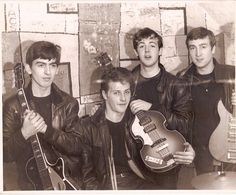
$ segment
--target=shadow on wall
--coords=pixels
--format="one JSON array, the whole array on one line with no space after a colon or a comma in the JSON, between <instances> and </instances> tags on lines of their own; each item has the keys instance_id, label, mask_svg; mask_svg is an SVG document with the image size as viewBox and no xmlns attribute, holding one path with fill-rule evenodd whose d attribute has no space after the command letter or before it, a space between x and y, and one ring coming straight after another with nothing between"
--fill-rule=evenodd
<instances>
[{"instance_id":1,"label":"shadow on wall","mask_svg":"<svg viewBox=\"0 0 236 195\"><path fill-rule=\"evenodd\" d=\"M220 26L220 30L222 33L220 34L223 34L223 38L224 56L224 61L223 63L231 65L235 65L235 23L233 22L229 22L231 23L227 23L224 25Z\"/></svg>"},{"instance_id":2,"label":"shadow on wall","mask_svg":"<svg viewBox=\"0 0 236 195\"><path fill-rule=\"evenodd\" d=\"M23 61L23 63L25 62L25 58L26 52L29 47L33 42L34 41L27 41L23 42L19 45L16 48L13 55L14 57L15 58L11 60L13 61L3 62L3 90L2 94L3 98L3 102L9 97L14 94L16 93L15 82L14 71L13 71L15 64L20 63ZM3 52L3 55L9 55L9 52L6 47L5 48L2 52ZM25 83L26 85L29 79L29 75L25 73L25 79L26 81ZM3 41L3 44L7 44L10 45L10 43L4 43ZM12 45L14 45L13 42Z\"/></svg>"},{"instance_id":3,"label":"shadow on wall","mask_svg":"<svg viewBox=\"0 0 236 195\"><path fill-rule=\"evenodd\" d=\"M133 38L135 33L139 30L141 29L139 28L133 28L125 34L124 41L124 52L128 57L127 61L131 62L129 63L131 64L126 67L126 68L130 70L131 70L136 66L139 64L139 60L137 55L133 46Z\"/></svg>"}]
</instances>

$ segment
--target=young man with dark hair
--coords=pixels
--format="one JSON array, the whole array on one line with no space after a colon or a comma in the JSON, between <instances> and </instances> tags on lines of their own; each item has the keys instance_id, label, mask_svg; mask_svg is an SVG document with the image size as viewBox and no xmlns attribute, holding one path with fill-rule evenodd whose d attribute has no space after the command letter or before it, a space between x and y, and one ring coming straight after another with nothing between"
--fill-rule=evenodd
<instances>
[{"instance_id":1,"label":"young man with dark hair","mask_svg":"<svg viewBox=\"0 0 236 195\"><path fill-rule=\"evenodd\" d=\"M156 173L151 172L141 159L140 152L143 144L139 141L134 139L131 132L131 127L134 120L134 116L129 109L129 105L134 89L134 83L131 72L124 68L119 67L117 68L114 67L104 74L102 78L101 93L104 100L104 104L98 108L95 114L82 120L80 130L82 130L83 139L83 153L82 151L83 165L82 170L83 174L85 189L109 189L127 190L148 189L163 189L151 176ZM188 164L192 162L194 154L190 145L185 152L176 152L175 159L177 164Z\"/></svg>"},{"instance_id":2,"label":"young man with dark hair","mask_svg":"<svg viewBox=\"0 0 236 195\"><path fill-rule=\"evenodd\" d=\"M189 128L189 122L192 118L191 95L186 83L166 71L164 67L159 61L163 46L162 37L152 29L148 28L142 28L134 36L133 41L133 45L141 64L134 68L133 73L135 81L134 100L130 104L131 111L135 114L141 110L147 111L150 110L156 110L163 114L166 119L167 130L176 130L182 134L186 139ZM157 184L157 188L164 189L177 189L178 174L180 167L178 166L170 171L155 174L153 178ZM183 162L191 163L195 156L194 151L189 143L185 143L189 148L188 152L186 152L186 158Z\"/></svg>"},{"instance_id":3,"label":"young man with dark hair","mask_svg":"<svg viewBox=\"0 0 236 195\"><path fill-rule=\"evenodd\" d=\"M39 150L34 154L31 145L30 141L32 136L37 134L42 149L46 156L47 160L51 163L55 163L58 157L63 157L68 171L77 177L78 173L78 158L77 160L80 140L77 131L73 130L75 124L78 120L78 116L79 106L77 100L59 89L53 82L54 78L58 71L58 66L60 61L61 51L60 47L50 42L44 41L39 41L32 44L27 51L26 58L25 70L31 77L30 83L28 85L24 90L25 96L29 105L30 110L26 109L26 111L23 109L20 101L21 97L15 95L11 97L4 103L3 114L3 158L4 162L16 162L18 174L18 181L19 185L22 190L31 190L38 189L43 190L41 186L32 186L32 180L39 184L43 182L37 174L32 178L29 179L26 172L28 168L32 170L38 167L28 167L28 166L32 157L33 159Z\"/></svg>"},{"instance_id":4,"label":"young man with dark hair","mask_svg":"<svg viewBox=\"0 0 236 195\"><path fill-rule=\"evenodd\" d=\"M220 121L219 114L217 110L218 104L221 99L225 108L232 113L233 109L233 105L236 106L235 95L233 91L235 82L235 70L234 66L219 64L213 56L216 48L215 47L216 41L213 32L203 27L199 27L191 30L188 34L186 39L186 43L192 62L189 67L179 73L178 76L186 80L190 88L193 101L193 105L194 117L192 131L190 135L192 140L192 143L196 153L196 157L194 162L197 174L200 174L214 171L216 167L220 163L215 163L214 159L209 150L209 144L210 138ZM224 164L224 168L226 171L232 169L232 164ZM215 148L218 144L222 143L215 143ZM227 132L227 129L223 130Z\"/></svg>"}]
</instances>

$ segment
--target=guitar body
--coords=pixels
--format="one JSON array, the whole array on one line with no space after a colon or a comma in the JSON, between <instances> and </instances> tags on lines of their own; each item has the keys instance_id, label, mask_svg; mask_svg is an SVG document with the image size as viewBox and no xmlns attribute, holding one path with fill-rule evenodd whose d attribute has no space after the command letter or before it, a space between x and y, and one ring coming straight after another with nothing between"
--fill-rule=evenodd
<instances>
[{"instance_id":1,"label":"guitar body","mask_svg":"<svg viewBox=\"0 0 236 195\"><path fill-rule=\"evenodd\" d=\"M169 170L177 166L173 158L173 154L177 151L184 151L185 149L184 144L185 140L183 136L179 132L175 130L168 130L165 125L166 120L164 116L160 112L156 111L142 111L147 119L144 123L144 126L137 115L136 115L134 120L132 124L131 131L135 139L141 139L143 143L143 147L140 151L141 157L145 165L153 171L156 172L164 172Z\"/></svg>"},{"instance_id":2,"label":"guitar body","mask_svg":"<svg viewBox=\"0 0 236 195\"><path fill-rule=\"evenodd\" d=\"M236 163L236 127L235 125L230 128L230 124L229 126L230 120L233 124L232 118L233 118L232 114L227 111L222 102L222 100L220 100L217 107L218 113L220 117L220 122L217 127L212 134L209 140L209 148L210 152L215 159L221 161L221 162L232 163Z\"/></svg>"},{"instance_id":3,"label":"guitar body","mask_svg":"<svg viewBox=\"0 0 236 195\"><path fill-rule=\"evenodd\" d=\"M58 158L58 160L53 164L50 163L46 160L48 167L44 171L46 172L40 174L44 174L44 178L44 182L51 185L46 185L46 189L45 189L45 185L43 185L40 179L40 175L39 175L36 162L34 157L33 157L28 160L28 161L26 165L26 172L28 179L31 183L34 189L36 190L75 190L79 189L78 186L73 185L66 177L65 174L65 169L64 161L62 158ZM49 180L47 181L45 181L45 180Z\"/></svg>"}]
</instances>

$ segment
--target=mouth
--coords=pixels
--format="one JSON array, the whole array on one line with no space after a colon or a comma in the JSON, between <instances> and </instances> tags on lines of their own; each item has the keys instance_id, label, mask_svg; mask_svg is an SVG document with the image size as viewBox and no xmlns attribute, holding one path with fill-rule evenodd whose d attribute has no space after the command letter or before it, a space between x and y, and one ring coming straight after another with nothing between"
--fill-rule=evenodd
<instances>
[{"instance_id":1,"label":"mouth","mask_svg":"<svg viewBox=\"0 0 236 195\"><path fill-rule=\"evenodd\" d=\"M199 58L195 60L198 62L201 62L205 59L200 58L199 60Z\"/></svg>"},{"instance_id":2,"label":"mouth","mask_svg":"<svg viewBox=\"0 0 236 195\"><path fill-rule=\"evenodd\" d=\"M51 80L51 78L43 78L43 80L47 82Z\"/></svg>"}]
</instances>

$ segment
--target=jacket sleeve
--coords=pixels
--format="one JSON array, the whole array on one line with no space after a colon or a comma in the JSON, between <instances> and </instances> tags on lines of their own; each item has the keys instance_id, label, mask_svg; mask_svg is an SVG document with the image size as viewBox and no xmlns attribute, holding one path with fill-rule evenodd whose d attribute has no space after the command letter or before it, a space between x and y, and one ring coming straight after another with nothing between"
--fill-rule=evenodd
<instances>
[{"instance_id":1,"label":"jacket sleeve","mask_svg":"<svg viewBox=\"0 0 236 195\"><path fill-rule=\"evenodd\" d=\"M17 103L14 101L5 101L3 108L3 159L5 162L9 162L14 161L21 157L21 152L25 150L29 145L25 139L24 138L21 132L22 123L20 109L18 109Z\"/></svg>"},{"instance_id":2,"label":"jacket sleeve","mask_svg":"<svg viewBox=\"0 0 236 195\"><path fill-rule=\"evenodd\" d=\"M83 181L85 189L86 190L98 190L99 188L99 183L97 179L94 162L93 159L93 154L92 139L91 134L92 136L91 129L92 131L91 124L89 118L85 118L82 123L81 128L83 132L83 143L82 160L82 169Z\"/></svg>"},{"instance_id":3,"label":"jacket sleeve","mask_svg":"<svg viewBox=\"0 0 236 195\"><path fill-rule=\"evenodd\" d=\"M52 122L56 124L54 126L47 129L44 135L46 140L51 144L52 144L55 149L61 153L64 153L68 155L78 155L81 153L82 143L81 138L80 123L78 115L79 107L77 100L74 99L72 102L68 103L65 107L65 109L60 109L60 113L55 113L55 117Z\"/></svg>"},{"instance_id":4,"label":"jacket sleeve","mask_svg":"<svg viewBox=\"0 0 236 195\"><path fill-rule=\"evenodd\" d=\"M188 132L191 127L191 122L193 117L192 106L192 100L190 90L185 81L178 79L177 79L170 83L170 90L168 90L167 97L170 102L169 103L165 105L166 104L153 105L151 109L157 110L161 112L165 117L166 118L167 128L171 130L175 130L179 131L186 139L188 136Z\"/></svg>"}]
</instances>

